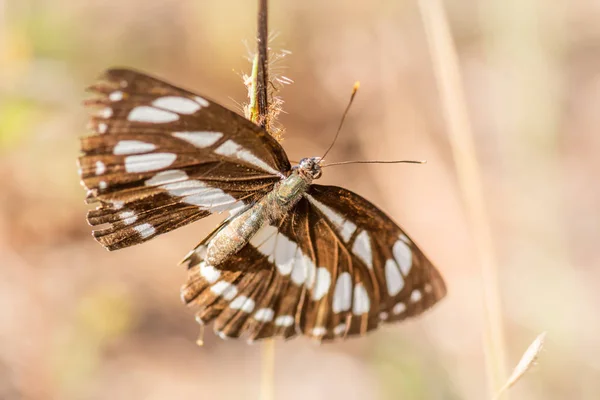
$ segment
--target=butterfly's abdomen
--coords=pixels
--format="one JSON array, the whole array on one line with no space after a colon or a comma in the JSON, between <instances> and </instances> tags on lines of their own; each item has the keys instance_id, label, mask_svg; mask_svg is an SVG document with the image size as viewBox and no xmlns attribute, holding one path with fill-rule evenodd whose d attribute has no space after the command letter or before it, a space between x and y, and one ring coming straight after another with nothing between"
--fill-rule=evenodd
<instances>
[{"instance_id":1,"label":"butterfly's abdomen","mask_svg":"<svg viewBox=\"0 0 600 400\"><path fill-rule=\"evenodd\" d=\"M310 185L309 179L297 173L293 173L281 182L271 192L250 208L234 218L209 242L205 260L208 265L217 266L230 256L236 253L244 247L263 225L277 223L297 202Z\"/></svg>"}]
</instances>

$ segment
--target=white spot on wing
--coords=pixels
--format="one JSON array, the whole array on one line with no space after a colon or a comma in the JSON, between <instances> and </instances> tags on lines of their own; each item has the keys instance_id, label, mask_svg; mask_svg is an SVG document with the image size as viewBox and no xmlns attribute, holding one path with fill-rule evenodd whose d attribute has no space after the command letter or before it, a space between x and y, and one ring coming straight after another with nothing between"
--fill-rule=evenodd
<instances>
[{"instance_id":1,"label":"white spot on wing","mask_svg":"<svg viewBox=\"0 0 600 400\"><path fill-rule=\"evenodd\" d=\"M108 186L106 182L104 181L100 181L98 184L99 189L103 190L107 188Z\"/></svg>"},{"instance_id":2,"label":"white spot on wing","mask_svg":"<svg viewBox=\"0 0 600 400\"><path fill-rule=\"evenodd\" d=\"M345 219L331 208L328 206L318 201L313 197L305 193L305 197L325 215L337 228L338 232L344 241L347 242L349 241L352 235L357 228L355 224Z\"/></svg>"},{"instance_id":3,"label":"white spot on wing","mask_svg":"<svg viewBox=\"0 0 600 400\"><path fill-rule=\"evenodd\" d=\"M123 208L124 204L124 202L119 200L107 200L112 204L112 208L116 210Z\"/></svg>"},{"instance_id":4,"label":"white spot on wing","mask_svg":"<svg viewBox=\"0 0 600 400\"><path fill-rule=\"evenodd\" d=\"M206 100L203 98L199 96L195 96L194 99L195 101L203 107L208 107L210 103Z\"/></svg>"},{"instance_id":5,"label":"white spot on wing","mask_svg":"<svg viewBox=\"0 0 600 400\"><path fill-rule=\"evenodd\" d=\"M315 301L319 300L326 295L329 290L331 283L331 274L327 269L323 267L319 267L316 271L315 283L312 289L311 298Z\"/></svg>"},{"instance_id":6,"label":"white spot on wing","mask_svg":"<svg viewBox=\"0 0 600 400\"><path fill-rule=\"evenodd\" d=\"M112 108L108 107L105 108L99 112L99 117L106 119L110 118L113 114L113 112Z\"/></svg>"},{"instance_id":7,"label":"white spot on wing","mask_svg":"<svg viewBox=\"0 0 600 400\"><path fill-rule=\"evenodd\" d=\"M408 275L412 266L412 252L409 246L402 240L399 240L394 243L392 251L395 259L398 264L403 275L406 276Z\"/></svg>"},{"instance_id":8,"label":"white spot on wing","mask_svg":"<svg viewBox=\"0 0 600 400\"><path fill-rule=\"evenodd\" d=\"M338 325L333 329L333 333L338 336L343 335L346 331L347 327L345 323L343 323Z\"/></svg>"},{"instance_id":9,"label":"white spot on wing","mask_svg":"<svg viewBox=\"0 0 600 400\"><path fill-rule=\"evenodd\" d=\"M367 265L368 268L373 268L373 258L370 240L369 234L363 230L357 235L352 247L352 252Z\"/></svg>"},{"instance_id":10,"label":"white spot on wing","mask_svg":"<svg viewBox=\"0 0 600 400\"><path fill-rule=\"evenodd\" d=\"M109 94L109 100L114 102L119 101L123 99L123 92L119 91L115 91Z\"/></svg>"},{"instance_id":11,"label":"white spot on wing","mask_svg":"<svg viewBox=\"0 0 600 400\"><path fill-rule=\"evenodd\" d=\"M352 300L352 279L350 273L344 271L338 278L335 286L332 307L333 312L336 313L349 310L351 306Z\"/></svg>"},{"instance_id":12,"label":"white spot on wing","mask_svg":"<svg viewBox=\"0 0 600 400\"><path fill-rule=\"evenodd\" d=\"M265 322L271 322L274 316L274 310L270 308L261 308L254 313L254 319L258 321Z\"/></svg>"},{"instance_id":13,"label":"white spot on wing","mask_svg":"<svg viewBox=\"0 0 600 400\"><path fill-rule=\"evenodd\" d=\"M257 157L248 150L244 148L237 143L231 140L228 140L215 149L215 153L218 154L229 157L234 157L241 160L258 167L263 170L272 174L281 176L280 172L274 169L262 160Z\"/></svg>"},{"instance_id":14,"label":"white spot on wing","mask_svg":"<svg viewBox=\"0 0 600 400\"><path fill-rule=\"evenodd\" d=\"M367 292L365 288L362 283L357 283L354 288L354 295L352 311L354 315L361 315L369 312L370 308L370 300Z\"/></svg>"},{"instance_id":15,"label":"white spot on wing","mask_svg":"<svg viewBox=\"0 0 600 400\"><path fill-rule=\"evenodd\" d=\"M226 156L237 156L238 151L242 150L241 146L235 142L231 140L228 140L222 144L216 149L215 148L215 153Z\"/></svg>"},{"instance_id":16,"label":"white spot on wing","mask_svg":"<svg viewBox=\"0 0 600 400\"><path fill-rule=\"evenodd\" d=\"M113 150L113 155L122 155L135 154L146 153L152 151L156 149L156 145L136 140L122 140L117 143Z\"/></svg>"},{"instance_id":17,"label":"white spot on wing","mask_svg":"<svg viewBox=\"0 0 600 400\"><path fill-rule=\"evenodd\" d=\"M229 209L232 205L237 204L237 200L233 197L227 194L221 190L216 188L204 188L201 192L183 197L182 201L189 204L195 205L203 209L209 210L212 212L220 212Z\"/></svg>"},{"instance_id":18,"label":"white spot on wing","mask_svg":"<svg viewBox=\"0 0 600 400\"><path fill-rule=\"evenodd\" d=\"M198 131L196 132L176 132L172 133L173 136L186 141L199 148L205 148L210 146L216 143L223 135L222 133L218 132L212 132L206 131L204 132Z\"/></svg>"},{"instance_id":19,"label":"white spot on wing","mask_svg":"<svg viewBox=\"0 0 600 400\"><path fill-rule=\"evenodd\" d=\"M395 315L397 315L403 313L406 309L406 305L402 302L400 302L395 305L392 310Z\"/></svg>"},{"instance_id":20,"label":"white spot on wing","mask_svg":"<svg viewBox=\"0 0 600 400\"><path fill-rule=\"evenodd\" d=\"M137 231L140 235L144 239L153 235L156 231L156 230L151 224L147 223L144 223L133 227L133 229Z\"/></svg>"},{"instance_id":21,"label":"white spot on wing","mask_svg":"<svg viewBox=\"0 0 600 400\"><path fill-rule=\"evenodd\" d=\"M274 258L274 262L276 266L280 273L284 276L288 275L292 272L295 253L296 255L297 245L282 234L278 232L276 243ZM268 261L272 261L270 256Z\"/></svg>"},{"instance_id":22,"label":"white spot on wing","mask_svg":"<svg viewBox=\"0 0 600 400\"><path fill-rule=\"evenodd\" d=\"M395 261L390 259L385 262L385 274L387 289L390 296L395 296L401 291L404 286L404 279Z\"/></svg>"},{"instance_id":23,"label":"white spot on wing","mask_svg":"<svg viewBox=\"0 0 600 400\"><path fill-rule=\"evenodd\" d=\"M410 298L411 302L415 303L422 299L422 293L417 289L415 289L411 294Z\"/></svg>"},{"instance_id":24,"label":"white spot on wing","mask_svg":"<svg viewBox=\"0 0 600 400\"><path fill-rule=\"evenodd\" d=\"M227 334L221 331L216 331L216 330L213 332L223 340L225 340L229 339L227 335L225 335Z\"/></svg>"},{"instance_id":25,"label":"white spot on wing","mask_svg":"<svg viewBox=\"0 0 600 400\"><path fill-rule=\"evenodd\" d=\"M221 272L214 267L209 265L207 265L204 261L200 263L200 274L207 282L211 283L211 284L216 282L220 277L221 276Z\"/></svg>"},{"instance_id":26,"label":"white spot on wing","mask_svg":"<svg viewBox=\"0 0 600 400\"><path fill-rule=\"evenodd\" d=\"M149 153L151 154L135 155L129 156L125 158L125 171L131 173L136 173L147 172L162 169L168 167L176 160L177 156L171 153Z\"/></svg>"},{"instance_id":27,"label":"white spot on wing","mask_svg":"<svg viewBox=\"0 0 600 400\"><path fill-rule=\"evenodd\" d=\"M293 267L291 275L291 281L297 285L302 285L306 281L307 286L309 287L312 285L314 278L316 274L316 267L311 258L302 253L302 251L298 248L295 255Z\"/></svg>"},{"instance_id":28,"label":"white spot on wing","mask_svg":"<svg viewBox=\"0 0 600 400\"><path fill-rule=\"evenodd\" d=\"M167 111L148 106L138 106L131 110L127 118L130 121L136 122L153 123L167 123L175 121L179 119L179 117L177 114Z\"/></svg>"},{"instance_id":29,"label":"white spot on wing","mask_svg":"<svg viewBox=\"0 0 600 400\"><path fill-rule=\"evenodd\" d=\"M326 334L327 333L327 329L325 327L321 326L318 326L312 329L311 333L314 336L322 336Z\"/></svg>"},{"instance_id":30,"label":"white spot on wing","mask_svg":"<svg viewBox=\"0 0 600 400\"><path fill-rule=\"evenodd\" d=\"M97 175L101 175L105 173L106 172L106 168L105 164L101 161L96 161L95 166L95 174Z\"/></svg>"},{"instance_id":31,"label":"white spot on wing","mask_svg":"<svg viewBox=\"0 0 600 400\"><path fill-rule=\"evenodd\" d=\"M129 225L133 223L137 220L137 215L132 211L124 211L119 214L119 218L121 219L124 224Z\"/></svg>"},{"instance_id":32,"label":"white spot on wing","mask_svg":"<svg viewBox=\"0 0 600 400\"><path fill-rule=\"evenodd\" d=\"M100 123L97 125L97 129L98 133L103 134L107 132L108 127L106 123Z\"/></svg>"},{"instance_id":33,"label":"white spot on wing","mask_svg":"<svg viewBox=\"0 0 600 400\"><path fill-rule=\"evenodd\" d=\"M149 179L145 181L145 186L158 186L172 183L187 180L188 176L184 171L180 170L168 170L159 172Z\"/></svg>"},{"instance_id":34,"label":"white spot on wing","mask_svg":"<svg viewBox=\"0 0 600 400\"><path fill-rule=\"evenodd\" d=\"M204 182L197 180L189 180L187 175L184 171L178 170L169 170L160 172L145 182L145 186L160 186L160 188L168 191L171 196L182 196L181 201L188 203L213 212L223 211L231 208L243 206L243 204L220 189L207 186Z\"/></svg>"},{"instance_id":35,"label":"white spot on wing","mask_svg":"<svg viewBox=\"0 0 600 400\"><path fill-rule=\"evenodd\" d=\"M306 268L304 256L298 247L296 253L294 257L294 261L290 278L291 278L292 282L298 285L302 285L306 278Z\"/></svg>"},{"instance_id":36,"label":"white spot on wing","mask_svg":"<svg viewBox=\"0 0 600 400\"><path fill-rule=\"evenodd\" d=\"M301 250L296 243L278 231L276 227L269 225L265 225L251 238L250 243L253 246L261 253L267 257L269 261L275 264L279 273L285 276L291 274L290 278L294 284L299 285L306 283L306 287L311 287L314 281L316 274L316 268L310 257L306 256Z\"/></svg>"},{"instance_id":37,"label":"white spot on wing","mask_svg":"<svg viewBox=\"0 0 600 400\"><path fill-rule=\"evenodd\" d=\"M160 97L153 101L152 105L166 110L182 114L192 114L199 110L201 107L198 103L194 101L184 97L172 96L166 96L164 97Z\"/></svg>"},{"instance_id":38,"label":"white spot on wing","mask_svg":"<svg viewBox=\"0 0 600 400\"><path fill-rule=\"evenodd\" d=\"M224 281L219 281L211 286L210 291L228 301L232 300L237 294L237 287L228 282Z\"/></svg>"},{"instance_id":39,"label":"white spot on wing","mask_svg":"<svg viewBox=\"0 0 600 400\"><path fill-rule=\"evenodd\" d=\"M255 304L254 300L245 296L238 296L230 303L229 307L233 309L238 309L246 313L250 313L254 310Z\"/></svg>"},{"instance_id":40,"label":"white spot on wing","mask_svg":"<svg viewBox=\"0 0 600 400\"><path fill-rule=\"evenodd\" d=\"M208 191L215 190L212 188L208 188L203 182L196 180L184 180L176 182L169 183L159 186L163 189L167 190L171 195L176 196L184 196L199 195L203 194Z\"/></svg>"},{"instance_id":41,"label":"white spot on wing","mask_svg":"<svg viewBox=\"0 0 600 400\"><path fill-rule=\"evenodd\" d=\"M287 327L294 325L295 321L294 317L290 315L280 315L282 316L278 316L275 320L274 323L276 326Z\"/></svg>"}]
</instances>

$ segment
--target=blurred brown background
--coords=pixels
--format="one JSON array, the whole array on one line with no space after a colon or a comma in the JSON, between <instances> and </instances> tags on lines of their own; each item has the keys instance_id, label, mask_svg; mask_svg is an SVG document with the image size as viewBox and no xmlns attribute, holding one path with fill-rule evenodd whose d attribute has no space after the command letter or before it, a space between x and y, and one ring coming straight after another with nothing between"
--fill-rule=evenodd
<instances>
[{"instance_id":1,"label":"blurred brown background","mask_svg":"<svg viewBox=\"0 0 600 400\"><path fill-rule=\"evenodd\" d=\"M216 224L216 218L197 223L135 248L109 253L93 240L85 220L84 192L77 176L78 137L85 133L86 114L81 105L83 90L105 68L116 65L139 68L237 109L247 94L239 74L249 71L245 41L253 47L256 1L0 0L0 399L226 399L259 397L261 345L219 340L207 330L205 347L196 347L197 325L177 296L186 272L175 264ZM421 318L343 343L319 346L303 338L276 344L275 397L281 399L486 399L484 359L481 344L481 291L480 272L462 204L419 8L413 1L271 1L270 28L278 34L271 47L293 52L279 64L279 71L296 82L282 90L286 113L279 119L287 129L284 145L292 159L321 154L331 140L354 81L361 80L361 90L330 161L357 159L428 159L427 165L358 165L328 169L320 183L345 185L378 204L406 229L446 276L449 297ZM599 316L600 160L600 3L594 0L556 1L535 0L445 1L459 55L497 253L510 368L540 331L549 331L539 363L511 391L514 399L600 399L600 320Z\"/></svg>"}]
</instances>

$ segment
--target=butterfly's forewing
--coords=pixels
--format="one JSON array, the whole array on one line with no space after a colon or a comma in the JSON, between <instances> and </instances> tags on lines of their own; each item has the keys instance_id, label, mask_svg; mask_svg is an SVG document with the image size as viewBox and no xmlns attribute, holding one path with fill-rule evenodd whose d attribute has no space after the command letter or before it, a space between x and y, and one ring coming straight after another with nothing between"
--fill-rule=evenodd
<instances>
[{"instance_id":1,"label":"butterfly's forewing","mask_svg":"<svg viewBox=\"0 0 600 400\"><path fill-rule=\"evenodd\" d=\"M196 251L200 256L190 258L188 283L182 290L182 297L187 303L194 302L202 307L197 318L204 323L214 322L214 328L221 336L236 337L244 335L251 339L259 339L273 336L291 337L299 333L320 340L329 340L355 335L361 335L377 327L380 323L398 321L421 313L443 297L446 291L443 279L423 254L395 223L377 208L359 196L342 188L314 185L278 226L264 226L240 252L217 268L204 265L202 261L202 244Z\"/></svg>"},{"instance_id":2,"label":"butterfly's forewing","mask_svg":"<svg viewBox=\"0 0 600 400\"><path fill-rule=\"evenodd\" d=\"M279 181L290 169L289 161L281 146L261 128L242 117L204 98L151 77L131 70L115 69L107 71L89 90L97 95L85 104L98 110L89 121L94 134L81 139L82 155L79 160L82 183L88 190L88 203L100 202L100 207L88 213L88 221L93 226L108 224L107 228L95 231L94 235L99 242L111 250L134 245L216 212L236 208L255 201L271 190L275 182Z\"/></svg>"}]
</instances>

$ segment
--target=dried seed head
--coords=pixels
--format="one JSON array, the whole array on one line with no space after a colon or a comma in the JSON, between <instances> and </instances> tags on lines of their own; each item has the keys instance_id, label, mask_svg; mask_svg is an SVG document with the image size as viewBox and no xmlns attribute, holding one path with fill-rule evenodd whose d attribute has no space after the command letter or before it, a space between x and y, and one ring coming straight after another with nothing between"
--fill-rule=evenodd
<instances>
[{"instance_id":1,"label":"dried seed head","mask_svg":"<svg viewBox=\"0 0 600 400\"><path fill-rule=\"evenodd\" d=\"M495 398L495 399L499 399L502 394L503 393L521 379L528 370L535 364L540 353L543 347L544 341L546 336L546 332L541 332L527 349L504 386L500 389Z\"/></svg>"}]
</instances>

